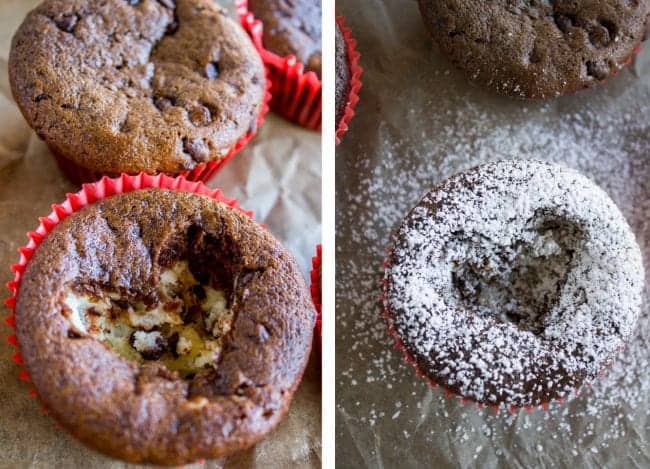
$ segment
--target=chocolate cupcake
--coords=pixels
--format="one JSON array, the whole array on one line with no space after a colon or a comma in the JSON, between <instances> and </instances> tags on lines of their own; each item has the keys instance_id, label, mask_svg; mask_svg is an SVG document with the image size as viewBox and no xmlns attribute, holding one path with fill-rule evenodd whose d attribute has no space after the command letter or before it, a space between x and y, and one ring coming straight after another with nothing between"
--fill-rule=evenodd
<instances>
[{"instance_id":1,"label":"chocolate cupcake","mask_svg":"<svg viewBox=\"0 0 650 469\"><path fill-rule=\"evenodd\" d=\"M315 72L321 78L321 48L321 0L293 0L289 2L282 0L248 0L248 9L264 24L263 43L265 48L282 57L292 55L305 65L306 70Z\"/></svg>"},{"instance_id":2,"label":"chocolate cupcake","mask_svg":"<svg viewBox=\"0 0 650 469\"><path fill-rule=\"evenodd\" d=\"M561 166L533 161L513 160L487 164L452 177L425 196L406 217L396 234L385 272L385 306L392 332L422 375L462 397L487 405L523 407L540 405L564 397L584 383L594 379L610 362L631 334L640 311L644 274L640 250L626 220L608 196L584 176Z\"/></svg>"},{"instance_id":3,"label":"chocolate cupcake","mask_svg":"<svg viewBox=\"0 0 650 469\"><path fill-rule=\"evenodd\" d=\"M145 172L181 173L224 158L256 127L265 97L264 69L257 52L243 29L228 17L225 11L209 0L124 1L116 0L82 2L73 0L46 0L28 15L13 38L9 62L9 73L13 94L25 118L67 168L72 165L96 175Z\"/></svg>"},{"instance_id":4,"label":"chocolate cupcake","mask_svg":"<svg viewBox=\"0 0 650 469\"><path fill-rule=\"evenodd\" d=\"M519 98L544 99L575 92L589 87L614 75L628 62L644 37L650 10L650 3L646 0L630 1L624 0L560 2L537 1L427 0L419 0L420 10L429 31L441 51L458 67L465 71L471 79L499 93Z\"/></svg>"},{"instance_id":5,"label":"chocolate cupcake","mask_svg":"<svg viewBox=\"0 0 650 469\"><path fill-rule=\"evenodd\" d=\"M148 188L108 197L73 211L48 232L27 263L16 287L15 322L23 360L36 390L55 418L79 439L106 454L129 461L173 465L187 463L200 458L220 457L254 444L276 426L286 412L308 360L315 316L308 289L294 260L275 239L243 213L205 195L159 188ZM76 200L88 199L117 185L88 188ZM119 187L131 186L136 178L121 181ZM183 186L183 180L170 180L169 187Z\"/></svg>"},{"instance_id":6,"label":"chocolate cupcake","mask_svg":"<svg viewBox=\"0 0 650 469\"><path fill-rule=\"evenodd\" d=\"M350 84L351 76L347 51L345 40L338 24L336 24L335 31L335 64L336 68L335 83L335 110L336 126L340 122L343 117L345 109L347 104L350 91Z\"/></svg>"}]
</instances>

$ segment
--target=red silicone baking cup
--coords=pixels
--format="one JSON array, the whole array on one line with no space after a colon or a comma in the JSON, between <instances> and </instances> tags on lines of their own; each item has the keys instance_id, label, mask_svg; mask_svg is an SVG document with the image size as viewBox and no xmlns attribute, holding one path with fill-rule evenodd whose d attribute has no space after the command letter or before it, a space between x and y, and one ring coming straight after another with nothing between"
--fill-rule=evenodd
<instances>
[{"instance_id":1,"label":"red silicone baking cup","mask_svg":"<svg viewBox=\"0 0 650 469\"><path fill-rule=\"evenodd\" d=\"M322 292L321 288L322 276L321 266L322 262L322 246L317 244L316 255L312 259L312 269L310 274L311 284L310 289L313 302L317 312L317 317L315 327L316 332L315 337L317 342L318 350L321 350L322 342Z\"/></svg>"},{"instance_id":2,"label":"red silicone baking cup","mask_svg":"<svg viewBox=\"0 0 650 469\"><path fill-rule=\"evenodd\" d=\"M267 69L267 74L271 84L271 99L270 106L272 110L289 120L311 130L320 131L321 127L322 95L322 82L314 72L305 70L304 64L300 62L292 55L282 57L264 48L262 41L263 35L263 25L261 21L255 18L254 14L248 10L248 0L236 0L236 7L240 22L252 39Z\"/></svg>"},{"instance_id":3,"label":"red silicone baking cup","mask_svg":"<svg viewBox=\"0 0 650 469\"><path fill-rule=\"evenodd\" d=\"M482 403L470 398L462 396L442 385L432 380L419 366L416 359L406 348L397 332L391 312L387 302L389 281L385 276L381 281L382 293L380 299L383 308L381 316L387 323L387 330L394 342L394 348L402 353L405 362L413 366L417 376L423 378L427 382L431 389L440 388L443 392L446 399L455 398L459 400L461 406L468 404L476 406L479 411L485 408L493 409L497 415L502 410L507 410L511 415L522 409L529 413L534 409L540 409L547 411L551 403L563 404L564 402L580 395L580 388L576 388L566 396L554 399L537 405L523 406L519 406L500 404L496 405ZM387 249L388 256L382 265L384 272L390 267L390 260L391 250ZM604 369L600 371L599 376L604 375ZM586 382L583 385L590 387L590 383Z\"/></svg>"},{"instance_id":4,"label":"red silicone baking cup","mask_svg":"<svg viewBox=\"0 0 650 469\"><path fill-rule=\"evenodd\" d=\"M5 304L12 310L12 315L5 319L6 324L15 330L15 309L22 276L35 251L51 231L62 221L85 206L113 195L151 188L160 188L190 192L207 196L239 211L252 218L252 212L244 210L240 207L237 200L224 197L220 189L210 189L200 182L190 181L181 176L173 178L164 174L152 175L141 173L137 175L124 174L115 178L104 177L92 184L84 184L79 192L66 194L66 199L63 203L52 205L52 211L48 216L39 218L40 223L36 229L27 233L29 240L27 245L18 249L20 256L19 261L10 268L15 274L14 279L6 284L11 292L11 297L5 300ZM12 355L12 359L19 367L18 378L30 384L30 377L24 366L17 337L13 332L7 339L8 343L16 347L17 351ZM30 396L37 397L36 388L30 387L28 392ZM42 407L43 413L48 413L46 408Z\"/></svg>"},{"instance_id":5,"label":"red silicone baking cup","mask_svg":"<svg viewBox=\"0 0 650 469\"><path fill-rule=\"evenodd\" d=\"M337 16L336 21L345 41L350 76L349 91L346 104L343 115L337 125L335 137L335 143L338 145L342 136L348 131L349 123L355 114L355 108L359 100L359 93L362 86L361 77L363 73L363 68L359 65L360 53L356 50L357 42L353 37L351 31L345 24L343 16Z\"/></svg>"},{"instance_id":6,"label":"red silicone baking cup","mask_svg":"<svg viewBox=\"0 0 650 469\"><path fill-rule=\"evenodd\" d=\"M267 72L265 83L265 89L263 102L256 121L255 127L240 138L224 157L197 166L191 170L176 174L170 174L171 177L181 176L190 181L196 181L207 182L215 176L241 149L245 147L256 134L260 126L264 123L265 117L269 110L269 106L271 99L270 91L271 87ZM120 175L114 174L104 173L92 170L79 165L70 159L60 154L53 149L50 149L57 162L60 169L71 182L77 185L96 181L105 175L111 177L116 177Z\"/></svg>"}]
</instances>

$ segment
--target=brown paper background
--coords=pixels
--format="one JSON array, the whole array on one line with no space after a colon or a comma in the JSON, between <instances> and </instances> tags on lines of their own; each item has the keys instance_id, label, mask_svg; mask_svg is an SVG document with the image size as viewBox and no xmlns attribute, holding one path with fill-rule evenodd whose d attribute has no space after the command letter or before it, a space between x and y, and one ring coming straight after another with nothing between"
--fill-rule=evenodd
<instances>
[{"instance_id":1,"label":"brown paper background","mask_svg":"<svg viewBox=\"0 0 650 469\"><path fill-rule=\"evenodd\" d=\"M518 156L552 160L580 169L610 193L631 225L644 254L647 269L650 252L650 49L648 43L634 65L601 87L545 103L522 102L500 97L468 84L467 79L436 52L426 34L415 0L340 0L337 7L358 40L364 74L359 106L336 155L337 205L336 421L337 461L342 467L403 468L436 467L526 468L537 467L650 467L649 418L650 321L646 287L645 304L633 339L606 375L565 405L552 404L550 411L534 410L529 416L522 410L511 416L459 405L457 399L446 400L440 390L431 390L403 360L387 335L379 301L382 264L391 234L408 210L439 181L459 171L487 161Z\"/></svg>"},{"instance_id":2,"label":"brown paper background","mask_svg":"<svg viewBox=\"0 0 650 469\"><path fill-rule=\"evenodd\" d=\"M320 239L320 136L316 133L303 130L274 115L269 115L258 135L209 185L222 188L227 196L238 198L242 206L255 212L255 219L263 223L295 254L306 278L311 267L311 258ZM27 126L12 99L7 74L7 61L11 37L29 9L39 2L31 0L0 0L0 267L0 280L3 285L12 277L8 267L18 259L16 249L27 243L25 233L38 225L37 217L48 215L51 203L62 202L66 192L77 191L59 172L46 147ZM0 345L0 467L65 468L71 467L102 468L135 467L105 457L87 448L56 426L52 418L41 413L38 401L27 395L28 386L17 378L18 367L9 359L15 350L2 338ZM224 461L211 461L193 467L219 468L224 467L287 467L310 468L320 467L321 437L321 392L319 367L313 357L286 419L269 437L252 448ZM2 323L0 327L0 337L8 336L12 331ZM2 318L10 314L4 304L0 309ZM2 298L9 294L5 288Z\"/></svg>"}]
</instances>

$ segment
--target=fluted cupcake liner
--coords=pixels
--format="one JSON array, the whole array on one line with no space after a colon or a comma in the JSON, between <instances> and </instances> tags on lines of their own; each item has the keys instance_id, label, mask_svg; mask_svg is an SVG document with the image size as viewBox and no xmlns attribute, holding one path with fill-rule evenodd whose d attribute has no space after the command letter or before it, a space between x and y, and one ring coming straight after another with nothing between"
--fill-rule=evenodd
<instances>
[{"instance_id":1,"label":"fluted cupcake liner","mask_svg":"<svg viewBox=\"0 0 650 469\"><path fill-rule=\"evenodd\" d=\"M271 97L270 105L271 109L287 119L303 127L317 131L321 130L322 92L322 83L315 72L305 70L304 64L300 62L292 55L282 57L264 48L263 41L263 25L248 8L248 0L236 0L236 7L240 22L251 38L263 61L267 70L267 76L271 83Z\"/></svg>"},{"instance_id":2,"label":"fluted cupcake liner","mask_svg":"<svg viewBox=\"0 0 650 469\"><path fill-rule=\"evenodd\" d=\"M267 72L264 99L254 127L238 140L235 144L224 157L198 165L194 169L175 174L168 174L172 177L180 176L190 181L196 181L207 182L215 176L241 149L245 147L256 134L260 126L264 123L265 117L269 110L269 106L272 98L270 92L271 84ZM53 148L49 147L60 169L71 182L77 185L96 181L103 176L114 177L119 177L119 174L114 174L96 171L87 168L62 155Z\"/></svg>"},{"instance_id":3,"label":"fluted cupcake liner","mask_svg":"<svg viewBox=\"0 0 650 469\"><path fill-rule=\"evenodd\" d=\"M362 86L361 77L363 73L363 69L359 64L360 54L357 50L357 41L352 37L352 32L345 24L343 16L337 16L336 21L344 39L348 61L350 76L349 91L343 115L340 120L336 125L335 141L338 146L342 137L348 130L349 123L355 114L355 109L359 99L359 93Z\"/></svg>"},{"instance_id":4,"label":"fluted cupcake liner","mask_svg":"<svg viewBox=\"0 0 650 469\"><path fill-rule=\"evenodd\" d=\"M226 198L219 189L210 189L200 182L188 180L181 176L173 178L164 174L152 175L141 173L137 175L123 174L116 178L103 177L94 183L84 184L78 193L68 193L65 200L61 203L52 205L52 210L49 215L39 218L39 225L35 230L27 233L29 241L26 245L18 249L20 255L18 262L12 265L11 269L14 273L14 279L6 284L12 295L4 302L12 311L11 316L5 318L5 323L13 329L16 327L15 310L22 277L29 262L36 250L47 236L64 219L86 206L113 195L151 188L161 188L189 192L207 196L243 213L252 218L252 212L242 209L236 199ZM31 382L28 371L24 368L24 362L20 352L20 345L16 335L13 331L7 338L7 342L17 349L11 359L20 367L17 374L19 379L27 383ZM28 392L30 396L38 397L36 389L30 386ZM48 413L47 408L41 407L42 413Z\"/></svg>"}]
</instances>

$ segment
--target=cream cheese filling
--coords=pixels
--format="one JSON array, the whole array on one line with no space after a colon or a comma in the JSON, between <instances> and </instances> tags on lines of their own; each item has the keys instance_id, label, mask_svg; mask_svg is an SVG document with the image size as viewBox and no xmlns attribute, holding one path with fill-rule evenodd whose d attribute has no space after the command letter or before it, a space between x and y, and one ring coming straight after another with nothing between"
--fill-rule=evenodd
<instances>
[{"instance_id":1,"label":"cream cheese filling","mask_svg":"<svg viewBox=\"0 0 650 469\"><path fill-rule=\"evenodd\" d=\"M98 294L82 292L74 288L67 288L63 301L65 314L76 332L90 336L102 342L127 359L142 362L157 360L184 376L188 376L206 368L215 368L222 348L222 337L232 329L233 315L225 292L199 283L190 271L187 261L179 261L170 268L161 272L158 288L159 303L147 306L143 301L125 301L119 293L107 291Z\"/></svg>"}]
</instances>

